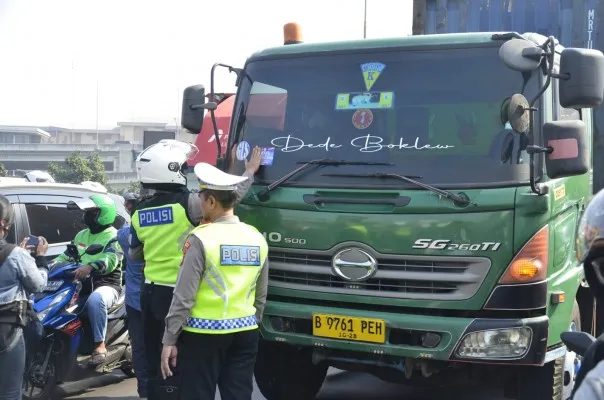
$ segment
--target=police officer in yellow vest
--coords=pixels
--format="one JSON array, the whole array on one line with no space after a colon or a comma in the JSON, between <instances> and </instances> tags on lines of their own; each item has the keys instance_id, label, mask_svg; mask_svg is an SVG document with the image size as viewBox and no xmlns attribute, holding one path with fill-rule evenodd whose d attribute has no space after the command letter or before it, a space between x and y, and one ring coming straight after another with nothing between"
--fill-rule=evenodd
<instances>
[{"instance_id":1,"label":"police officer in yellow vest","mask_svg":"<svg viewBox=\"0 0 604 400\"><path fill-rule=\"evenodd\" d=\"M141 292L141 309L145 334L145 345L147 360L148 386L148 398L152 400L161 396L155 391L160 378L160 359L164 321L168 311L182 258L182 250L187 238L195 226L199 224L203 218L200 198L197 193L191 193L187 187L187 162L196 156L198 149L192 144L174 140L162 140L156 144L148 147L137 157L136 164L138 176L143 189L155 191L153 195L141 200L132 216L129 256L135 261L145 262L144 273L144 285ZM236 202L240 201L247 192L260 165L261 153L260 149L254 149L249 164L246 160L246 170L240 184L233 193Z\"/></svg>"},{"instance_id":2,"label":"police officer in yellow vest","mask_svg":"<svg viewBox=\"0 0 604 400\"><path fill-rule=\"evenodd\" d=\"M184 255L168 316L164 335L161 367L164 378L172 376L172 369L178 365L180 372L180 400L214 399L217 384L222 400L250 400L253 389L253 375L259 337L257 321L261 318L266 299L268 279L267 243L262 234L253 227L242 222L232 213L236 200L235 188L248 178L227 174L206 163L195 165L195 173L200 181L202 214L211 222L195 228L186 243Z\"/></svg>"}]
</instances>

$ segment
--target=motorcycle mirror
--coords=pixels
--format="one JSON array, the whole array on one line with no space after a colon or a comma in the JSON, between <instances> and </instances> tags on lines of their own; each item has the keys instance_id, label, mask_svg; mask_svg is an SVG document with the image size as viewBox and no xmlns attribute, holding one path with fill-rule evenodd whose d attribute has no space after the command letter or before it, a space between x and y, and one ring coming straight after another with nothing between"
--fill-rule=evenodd
<instances>
[{"instance_id":1,"label":"motorcycle mirror","mask_svg":"<svg viewBox=\"0 0 604 400\"><path fill-rule=\"evenodd\" d=\"M98 254L103 251L104 248L105 247L99 244L91 244L85 251L85 253L89 255L94 255Z\"/></svg>"},{"instance_id":2,"label":"motorcycle mirror","mask_svg":"<svg viewBox=\"0 0 604 400\"><path fill-rule=\"evenodd\" d=\"M68 244L64 254L70 257L71 258L76 259L79 257L79 253L77 247L73 244Z\"/></svg>"},{"instance_id":3,"label":"motorcycle mirror","mask_svg":"<svg viewBox=\"0 0 604 400\"><path fill-rule=\"evenodd\" d=\"M583 356L588 348L596 341L596 338L586 332L568 331L561 333L561 338L562 340L569 350L574 352L579 355Z\"/></svg>"}]
</instances>

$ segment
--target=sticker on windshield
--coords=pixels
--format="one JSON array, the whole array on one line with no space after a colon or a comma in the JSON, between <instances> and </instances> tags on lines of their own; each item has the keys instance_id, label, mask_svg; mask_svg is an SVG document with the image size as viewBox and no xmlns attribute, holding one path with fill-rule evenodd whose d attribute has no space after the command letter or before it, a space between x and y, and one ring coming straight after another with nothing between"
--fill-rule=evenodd
<instances>
[{"instance_id":1,"label":"sticker on windshield","mask_svg":"<svg viewBox=\"0 0 604 400\"><path fill-rule=\"evenodd\" d=\"M250 146L248 142L247 141L243 141L238 144L237 149L236 155L237 159L241 161L245 160L248 156L250 151Z\"/></svg>"},{"instance_id":2,"label":"sticker on windshield","mask_svg":"<svg viewBox=\"0 0 604 400\"><path fill-rule=\"evenodd\" d=\"M382 73L386 66L385 64L377 62L370 62L372 63L367 63L360 65L361 69L366 88L367 91L371 90L372 87L379 77L381 73Z\"/></svg>"},{"instance_id":3,"label":"sticker on windshield","mask_svg":"<svg viewBox=\"0 0 604 400\"><path fill-rule=\"evenodd\" d=\"M356 92L352 93L338 93L336 96L336 110L346 110L369 109L389 109L393 107L394 97L394 92Z\"/></svg>"},{"instance_id":4,"label":"sticker on windshield","mask_svg":"<svg viewBox=\"0 0 604 400\"><path fill-rule=\"evenodd\" d=\"M360 109L355 111L352 117L352 122L354 127L361 130L365 129L371 125L373 121L373 114L371 110L367 109Z\"/></svg>"},{"instance_id":5,"label":"sticker on windshield","mask_svg":"<svg viewBox=\"0 0 604 400\"><path fill-rule=\"evenodd\" d=\"M262 152L261 165L270 166L273 164L274 154L275 147L266 147L262 148Z\"/></svg>"}]
</instances>

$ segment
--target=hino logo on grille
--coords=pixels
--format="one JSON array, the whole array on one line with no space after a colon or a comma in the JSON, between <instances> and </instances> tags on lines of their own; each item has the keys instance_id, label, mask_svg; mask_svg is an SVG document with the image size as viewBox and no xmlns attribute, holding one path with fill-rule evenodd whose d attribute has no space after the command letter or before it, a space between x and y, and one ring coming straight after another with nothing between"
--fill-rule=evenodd
<instances>
[{"instance_id":1,"label":"hino logo on grille","mask_svg":"<svg viewBox=\"0 0 604 400\"><path fill-rule=\"evenodd\" d=\"M332 269L335 274L341 278L348 281L363 281L370 278L377 272L377 262L374 257L363 249L353 247L351 248L346 248L340 251L333 257L332 264Z\"/></svg>"}]
</instances>

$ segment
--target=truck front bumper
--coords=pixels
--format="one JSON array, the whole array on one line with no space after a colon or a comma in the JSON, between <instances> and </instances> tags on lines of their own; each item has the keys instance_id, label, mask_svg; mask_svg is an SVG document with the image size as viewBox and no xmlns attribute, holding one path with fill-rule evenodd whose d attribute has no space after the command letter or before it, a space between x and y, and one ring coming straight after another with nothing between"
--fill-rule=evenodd
<instances>
[{"instance_id":1,"label":"truck front bumper","mask_svg":"<svg viewBox=\"0 0 604 400\"><path fill-rule=\"evenodd\" d=\"M269 301L266 307L261 325L264 340L320 349L379 355L390 358L407 358L476 363L538 365L553 359L547 351L547 344L549 320L547 316L519 319L458 318L411 314L399 314L327 307L308 306L274 301ZM321 337L313 335L312 314L329 314L350 317L380 319L386 322L386 339L384 344ZM501 357L469 356L470 351L460 352L460 347L472 342L474 338L463 341L473 332L499 332L503 330L510 332L516 329L530 333L530 340L527 350L521 354L511 354ZM564 355L564 347L555 350L555 357Z\"/></svg>"}]
</instances>

